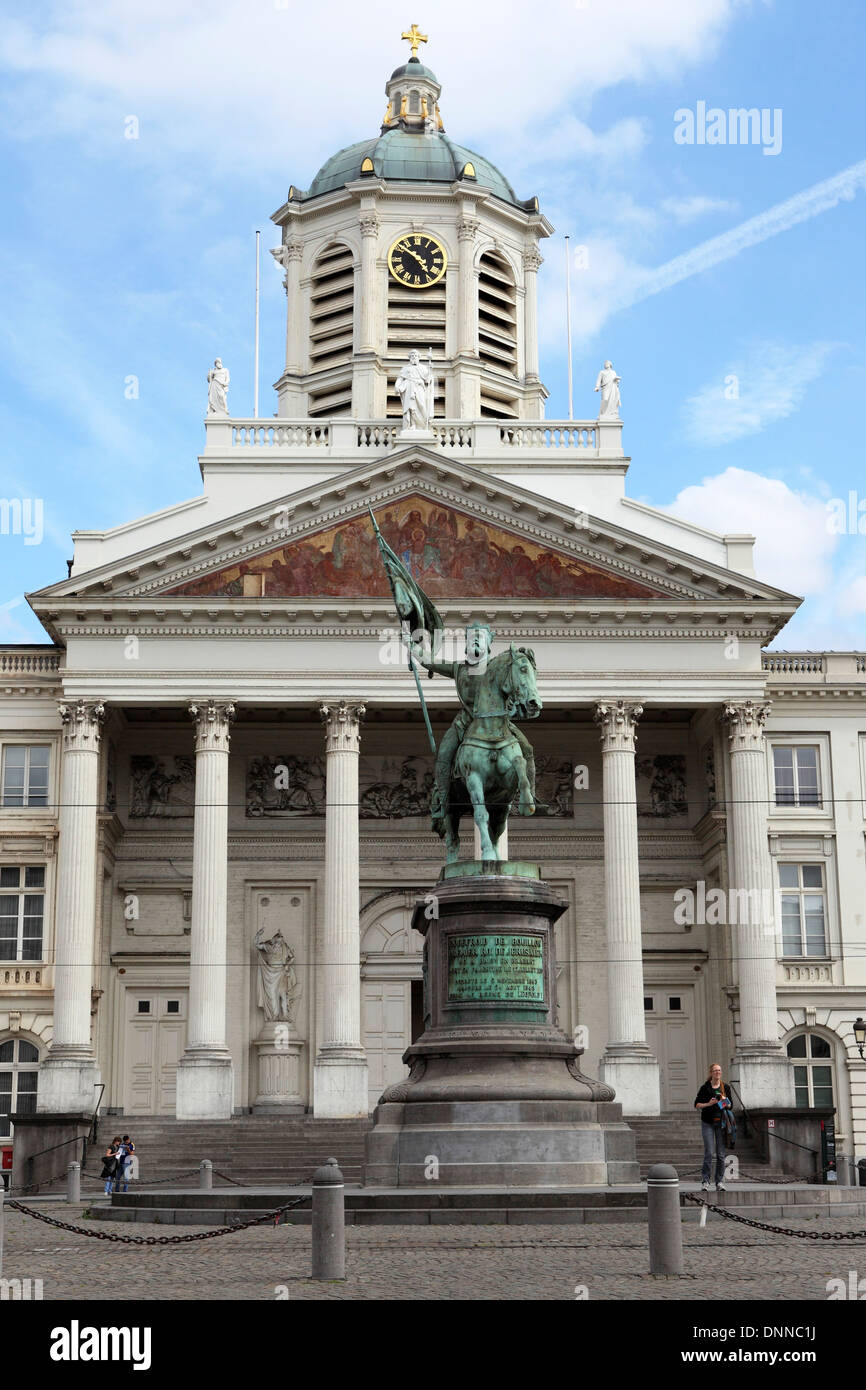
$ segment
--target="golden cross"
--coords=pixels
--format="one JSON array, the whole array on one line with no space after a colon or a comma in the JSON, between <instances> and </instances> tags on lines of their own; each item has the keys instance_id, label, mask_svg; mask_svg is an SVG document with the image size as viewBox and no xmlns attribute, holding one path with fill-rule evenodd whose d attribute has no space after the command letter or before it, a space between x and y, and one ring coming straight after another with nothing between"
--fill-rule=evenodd
<instances>
[{"instance_id":1,"label":"golden cross","mask_svg":"<svg viewBox=\"0 0 866 1390\"><path fill-rule=\"evenodd\" d=\"M410 30L405 31L401 34L401 38L408 41L411 47L411 57L417 59L419 44L428 42L428 36L422 34L418 28L417 24L413 23Z\"/></svg>"}]
</instances>

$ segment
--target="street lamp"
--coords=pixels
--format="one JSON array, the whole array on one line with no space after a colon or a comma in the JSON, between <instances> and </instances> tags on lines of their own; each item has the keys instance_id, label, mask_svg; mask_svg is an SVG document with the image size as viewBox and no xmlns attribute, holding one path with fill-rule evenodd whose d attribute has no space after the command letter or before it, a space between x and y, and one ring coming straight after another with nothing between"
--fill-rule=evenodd
<instances>
[{"instance_id":1,"label":"street lamp","mask_svg":"<svg viewBox=\"0 0 866 1390\"><path fill-rule=\"evenodd\" d=\"M864 1044L866 1044L866 1022L863 1018L858 1016L853 1025L854 1038L857 1045L860 1057L863 1058L864 1052Z\"/></svg>"}]
</instances>

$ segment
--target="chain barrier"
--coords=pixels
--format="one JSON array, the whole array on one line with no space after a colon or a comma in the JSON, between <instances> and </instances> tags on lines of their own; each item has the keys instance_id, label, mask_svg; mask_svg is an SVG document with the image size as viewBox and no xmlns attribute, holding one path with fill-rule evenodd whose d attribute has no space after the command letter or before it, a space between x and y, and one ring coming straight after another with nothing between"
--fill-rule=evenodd
<instances>
[{"instance_id":1,"label":"chain barrier","mask_svg":"<svg viewBox=\"0 0 866 1390\"><path fill-rule=\"evenodd\" d=\"M705 1207L711 1212L729 1220L771 1233L790 1236L798 1238L828 1240L866 1240L866 1231L857 1232L821 1231L798 1231L740 1216L720 1206L707 1202L692 1194L682 1193L683 1200L699 1207Z\"/></svg>"},{"instance_id":2,"label":"chain barrier","mask_svg":"<svg viewBox=\"0 0 866 1390\"><path fill-rule=\"evenodd\" d=\"M175 1245L211 1239L218 1236L232 1234L242 1230L272 1222L275 1227L279 1225L281 1216L288 1211L310 1200L311 1194L302 1196L277 1208L245 1221L207 1231L181 1236L131 1236L100 1230L91 1230L58 1220L13 1200L5 1202L7 1209L15 1210L47 1225L88 1237L118 1243L145 1246Z\"/></svg>"}]
</instances>

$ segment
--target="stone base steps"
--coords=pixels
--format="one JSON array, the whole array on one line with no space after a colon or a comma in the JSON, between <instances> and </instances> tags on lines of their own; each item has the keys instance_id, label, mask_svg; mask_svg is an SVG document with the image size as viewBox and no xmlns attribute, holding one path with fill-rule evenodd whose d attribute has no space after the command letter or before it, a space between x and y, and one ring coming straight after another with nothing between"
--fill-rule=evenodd
<instances>
[{"instance_id":1,"label":"stone base steps","mask_svg":"<svg viewBox=\"0 0 866 1390\"><path fill-rule=\"evenodd\" d=\"M422 1225L463 1224L477 1225L604 1224L645 1223L647 1219L646 1186L625 1188L577 1189L405 1190L345 1189L345 1218L348 1225ZM310 1224L309 1188L291 1190L212 1192L143 1193L114 1196L111 1203L94 1204L89 1211L93 1220L180 1225L237 1225L261 1211L270 1211L303 1194L304 1204L284 1214L286 1223ZM710 1197L710 1205L719 1205L747 1217L784 1224L792 1219L846 1217L866 1217L866 1194L859 1196L859 1190L795 1186L769 1188L753 1184ZM701 1212L693 1203L682 1201L683 1222L697 1222ZM710 1211L708 1226L715 1219Z\"/></svg>"},{"instance_id":2,"label":"stone base steps","mask_svg":"<svg viewBox=\"0 0 866 1390\"><path fill-rule=\"evenodd\" d=\"M703 1158L703 1144L700 1129L701 1122L696 1112L679 1111L648 1117L628 1117L627 1122L635 1133L637 1154L642 1179L646 1177L650 1166L657 1163L671 1163L682 1177L699 1176ZM738 1141L732 1153L737 1158L740 1169L756 1181L777 1181L786 1177L786 1170L765 1163L744 1133L742 1116L738 1114Z\"/></svg>"}]
</instances>

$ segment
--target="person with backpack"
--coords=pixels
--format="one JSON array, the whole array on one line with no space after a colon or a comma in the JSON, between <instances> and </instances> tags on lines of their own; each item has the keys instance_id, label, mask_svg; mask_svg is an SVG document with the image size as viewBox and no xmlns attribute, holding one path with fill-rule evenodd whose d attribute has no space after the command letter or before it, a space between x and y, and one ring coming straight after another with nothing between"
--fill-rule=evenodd
<instances>
[{"instance_id":1,"label":"person with backpack","mask_svg":"<svg viewBox=\"0 0 866 1390\"><path fill-rule=\"evenodd\" d=\"M704 1152L702 1168L702 1190L709 1191L713 1157L715 1154L716 1180L716 1191L725 1191L724 1176L728 1115L733 1123L731 1091L727 1084L723 1082L721 1065L716 1063L711 1066L706 1080L698 1092L694 1104L701 1113L701 1124Z\"/></svg>"},{"instance_id":2,"label":"person with backpack","mask_svg":"<svg viewBox=\"0 0 866 1390\"><path fill-rule=\"evenodd\" d=\"M103 1164L101 1176L105 1183L105 1194L110 1195L114 1188L118 1165L118 1149L121 1144L121 1136L116 1136L103 1156Z\"/></svg>"}]
</instances>

